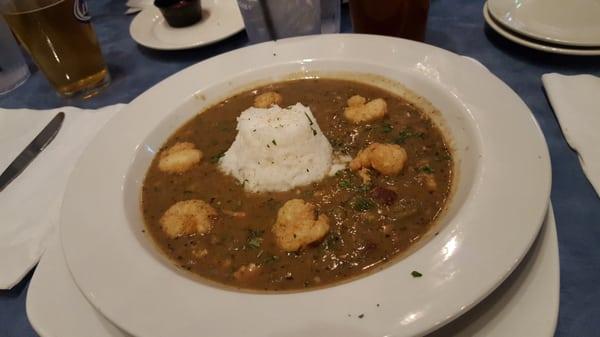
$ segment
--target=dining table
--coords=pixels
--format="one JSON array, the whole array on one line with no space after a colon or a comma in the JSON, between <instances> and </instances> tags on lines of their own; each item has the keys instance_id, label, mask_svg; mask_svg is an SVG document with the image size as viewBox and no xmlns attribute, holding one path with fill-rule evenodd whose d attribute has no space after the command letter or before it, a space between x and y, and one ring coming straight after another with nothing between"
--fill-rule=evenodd
<instances>
[{"instance_id":1,"label":"dining table","mask_svg":"<svg viewBox=\"0 0 600 337\"><path fill-rule=\"evenodd\" d=\"M600 202L600 198L584 174L576 152L569 147L543 88L541 76L546 73L559 73L568 75L589 74L600 76L600 56L572 56L553 54L526 48L507 40L486 25L482 12L484 0L431 0L426 34L425 43L477 60L514 90L532 111L543 132L551 155L552 179L551 200L555 214L559 248L560 272L560 302L558 322L555 337L585 337L600 336ZM165 78L189 66L220 54L252 44L244 31L214 44L188 50L170 51L152 50L137 44L129 35L129 26L135 15L126 15L125 0L95 0L88 2L93 24L112 78L111 84L97 96L87 99L67 99L59 97L35 65L30 60L31 77L19 88L0 97L0 108L50 109L65 106L93 109L118 103L127 103ZM38 336L28 321L25 305L28 287L35 269L11 290L0 290L0 337ZM348 5L343 3L341 15L341 33L352 33L352 28Z\"/></svg>"}]
</instances>

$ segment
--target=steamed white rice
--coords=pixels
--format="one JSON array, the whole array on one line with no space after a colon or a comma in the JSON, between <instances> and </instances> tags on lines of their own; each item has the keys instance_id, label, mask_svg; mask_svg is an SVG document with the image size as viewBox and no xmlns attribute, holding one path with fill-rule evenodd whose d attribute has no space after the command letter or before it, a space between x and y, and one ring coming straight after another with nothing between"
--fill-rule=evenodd
<instances>
[{"instance_id":1,"label":"steamed white rice","mask_svg":"<svg viewBox=\"0 0 600 337\"><path fill-rule=\"evenodd\" d=\"M320 180L328 174L332 168L332 147L321 131L309 107L298 104L286 108L282 108L276 105L267 109L261 109L252 107L242 112L238 119L237 129L238 133L233 143L221 159L218 165L222 171L233 176L242 184L246 190L254 192L273 191L286 191L298 186L306 185Z\"/></svg>"}]
</instances>

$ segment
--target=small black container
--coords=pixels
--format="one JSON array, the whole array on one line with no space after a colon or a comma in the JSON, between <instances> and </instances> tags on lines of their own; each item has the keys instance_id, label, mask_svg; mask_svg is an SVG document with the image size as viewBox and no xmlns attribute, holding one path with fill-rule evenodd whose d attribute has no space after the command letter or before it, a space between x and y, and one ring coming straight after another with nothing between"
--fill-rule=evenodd
<instances>
[{"instance_id":1,"label":"small black container","mask_svg":"<svg viewBox=\"0 0 600 337\"><path fill-rule=\"evenodd\" d=\"M155 0L154 4L162 13L169 26L176 27L176 28L189 26L194 24L201 20L202 16L201 5L201 0Z\"/></svg>"}]
</instances>

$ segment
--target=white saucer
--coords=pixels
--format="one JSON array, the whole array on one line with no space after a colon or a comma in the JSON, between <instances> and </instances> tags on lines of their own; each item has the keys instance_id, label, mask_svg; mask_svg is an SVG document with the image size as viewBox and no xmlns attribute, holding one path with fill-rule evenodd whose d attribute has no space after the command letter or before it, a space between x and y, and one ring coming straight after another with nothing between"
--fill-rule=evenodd
<instances>
[{"instance_id":1,"label":"white saucer","mask_svg":"<svg viewBox=\"0 0 600 337\"><path fill-rule=\"evenodd\" d=\"M526 47L546 52L558 54L591 56L600 55L600 48L581 48L544 44L544 43L529 39L525 36L520 36L500 26L491 15L488 9L488 3L485 3L483 7L483 13L486 23L496 32L509 40Z\"/></svg>"},{"instance_id":2,"label":"white saucer","mask_svg":"<svg viewBox=\"0 0 600 337\"><path fill-rule=\"evenodd\" d=\"M428 336L433 337L497 337L512 336L549 337L553 336L557 320L559 300L559 263L555 221L551 205L544 224L536 241L525 258L509 278L485 300L453 322ZM30 322L40 337L124 337L129 336L100 315L85 299L70 276L58 239L55 244L50 245L37 268L29 287L27 298L27 314Z\"/></svg>"},{"instance_id":3,"label":"white saucer","mask_svg":"<svg viewBox=\"0 0 600 337\"><path fill-rule=\"evenodd\" d=\"M236 0L202 0L203 20L191 26L180 28L169 27L160 11L154 6L147 7L132 20L130 27L130 34L137 43L149 48L163 50L178 50L204 46L224 39L244 29L244 23L237 4Z\"/></svg>"},{"instance_id":4,"label":"white saucer","mask_svg":"<svg viewBox=\"0 0 600 337\"><path fill-rule=\"evenodd\" d=\"M537 39L545 43L550 43L581 47L600 47L600 2L596 0L513 0L489 0L488 5L490 13L498 22L508 29L532 38Z\"/></svg>"}]
</instances>

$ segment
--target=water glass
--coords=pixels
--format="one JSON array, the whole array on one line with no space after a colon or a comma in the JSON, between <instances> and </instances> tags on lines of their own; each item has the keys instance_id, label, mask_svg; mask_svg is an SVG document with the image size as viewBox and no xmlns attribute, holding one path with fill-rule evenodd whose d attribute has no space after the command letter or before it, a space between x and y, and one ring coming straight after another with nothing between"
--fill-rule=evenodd
<instances>
[{"instance_id":1,"label":"water glass","mask_svg":"<svg viewBox=\"0 0 600 337\"><path fill-rule=\"evenodd\" d=\"M295 36L325 33L338 33L340 28L340 0L238 0L238 4L243 17L249 39L253 43L279 39Z\"/></svg>"},{"instance_id":2,"label":"water glass","mask_svg":"<svg viewBox=\"0 0 600 337\"><path fill-rule=\"evenodd\" d=\"M22 53L6 23L0 18L0 50L2 50L2 55L0 58L0 95L8 92L16 88L27 80L30 73L26 63L25 62Z\"/></svg>"}]
</instances>

